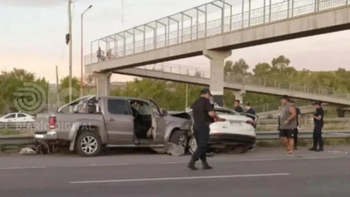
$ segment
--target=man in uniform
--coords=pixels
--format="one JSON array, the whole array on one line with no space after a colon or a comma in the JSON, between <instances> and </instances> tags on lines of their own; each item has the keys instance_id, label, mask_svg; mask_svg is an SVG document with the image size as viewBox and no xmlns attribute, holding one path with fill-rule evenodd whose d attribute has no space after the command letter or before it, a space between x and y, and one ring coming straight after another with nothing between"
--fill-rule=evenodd
<instances>
[{"instance_id":1,"label":"man in uniform","mask_svg":"<svg viewBox=\"0 0 350 197\"><path fill-rule=\"evenodd\" d=\"M310 116L313 117L314 121L313 140L313 146L310 150L309 148L310 151L315 151L319 152L323 151L323 145L322 130L324 122L323 121L324 112L322 106L321 107L322 103L321 101L317 101L313 103L316 109L315 113ZM319 145L319 147L317 150L317 145Z\"/></svg>"},{"instance_id":2,"label":"man in uniform","mask_svg":"<svg viewBox=\"0 0 350 197\"><path fill-rule=\"evenodd\" d=\"M206 159L207 143L209 139L209 135L210 131L209 125L214 121L225 121L225 119L218 117L214 110L214 106L211 104L209 99L211 96L210 90L207 88L201 89L201 94L199 98L190 106L193 112L193 117L194 121L193 128L194 134L197 144L197 149L193 154L188 166L191 170L197 170L194 163L200 159L203 165L203 169L208 170L213 168L208 164Z\"/></svg>"},{"instance_id":3,"label":"man in uniform","mask_svg":"<svg viewBox=\"0 0 350 197\"><path fill-rule=\"evenodd\" d=\"M293 154L294 138L293 140L294 133L294 129L297 128L296 111L295 106L292 105L288 96L286 95L285 95L281 97L281 106L279 119L280 123L280 128L279 126L281 140L286 144L287 148L287 155L292 156Z\"/></svg>"}]
</instances>

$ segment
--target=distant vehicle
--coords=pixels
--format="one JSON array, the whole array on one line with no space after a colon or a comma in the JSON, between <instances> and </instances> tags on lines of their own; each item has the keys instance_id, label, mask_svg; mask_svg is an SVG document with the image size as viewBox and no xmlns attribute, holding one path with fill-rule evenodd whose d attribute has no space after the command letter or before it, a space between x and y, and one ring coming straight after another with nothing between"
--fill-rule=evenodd
<instances>
[{"instance_id":1,"label":"distant vehicle","mask_svg":"<svg viewBox=\"0 0 350 197\"><path fill-rule=\"evenodd\" d=\"M90 157L98 155L103 147L149 147L159 153L167 153L170 147L168 144L182 146L184 150L188 143L188 136L191 131L191 120L169 116L167 111L159 108L155 101L151 99L145 100L136 98L107 96L105 97L99 97L92 95L80 98L60 108L57 113L48 114L46 113L41 113L36 116L36 124L34 137L38 140L60 142L66 146L72 151L76 151L81 156ZM41 123L48 123L49 128L45 128ZM74 108L73 113L68 112L70 107Z\"/></svg>"},{"instance_id":2,"label":"distant vehicle","mask_svg":"<svg viewBox=\"0 0 350 197\"><path fill-rule=\"evenodd\" d=\"M240 113L228 108L221 107L213 102L215 112L221 117L227 120L224 122L215 122L210 125L210 137L208 142L210 151L214 151L215 152L225 150L233 151L239 153L245 153L254 145L256 138L256 134L255 130L256 124L257 116L252 115L247 117L245 113ZM195 139L193 135L192 135L189 140L188 148L190 153L193 153L197 148L197 144ZM185 112L168 112L172 115L178 117L183 117L184 113L189 114L192 120L192 110L188 107Z\"/></svg>"},{"instance_id":3,"label":"distant vehicle","mask_svg":"<svg viewBox=\"0 0 350 197\"><path fill-rule=\"evenodd\" d=\"M11 113L7 114L4 116L0 118L0 122L3 123L13 122L14 123L35 122L35 117L25 113L19 112L14 112L16 113Z\"/></svg>"}]
</instances>

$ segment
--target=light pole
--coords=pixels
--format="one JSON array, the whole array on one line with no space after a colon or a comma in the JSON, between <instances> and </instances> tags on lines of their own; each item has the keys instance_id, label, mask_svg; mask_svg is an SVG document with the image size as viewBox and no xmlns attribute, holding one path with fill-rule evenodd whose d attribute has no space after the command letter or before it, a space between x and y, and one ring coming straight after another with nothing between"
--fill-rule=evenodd
<instances>
[{"instance_id":1,"label":"light pole","mask_svg":"<svg viewBox=\"0 0 350 197\"><path fill-rule=\"evenodd\" d=\"M72 102L72 10L71 8L72 0L68 0L68 11L69 29L69 35L68 33L69 39L69 102ZM72 112L72 107L70 107L70 112Z\"/></svg>"},{"instance_id":2,"label":"light pole","mask_svg":"<svg viewBox=\"0 0 350 197\"><path fill-rule=\"evenodd\" d=\"M92 5L90 5L81 15L81 71L80 86L80 95L82 98L83 94L83 79L84 81L83 76L83 16L88 10L92 8Z\"/></svg>"}]
</instances>

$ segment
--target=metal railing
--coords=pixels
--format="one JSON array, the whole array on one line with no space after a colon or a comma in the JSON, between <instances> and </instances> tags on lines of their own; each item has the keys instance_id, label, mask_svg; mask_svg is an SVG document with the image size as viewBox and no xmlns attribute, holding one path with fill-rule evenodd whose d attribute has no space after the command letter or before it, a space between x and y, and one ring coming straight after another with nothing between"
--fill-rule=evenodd
<instances>
[{"instance_id":1,"label":"metal railing","mask_svg":"<svg viewBox=\"0 0 350 197\"><path fill-rule=\"evenodd\" d=\"M97 54L92 52L100 47L100 41L106 44L105 50L107 51L113 48L113 54L112 59L156 49L204 38L241 29L296 17L308 14L344 6L349 4L349 1L345 0L294 0L290 1L285 1L269 5L265 5L256 9L251 9L242 13L236 14L232 14L232 6L226 2L225 4L230 6L231 12L229 17L220 17L219 19L211 21L206 21L203 23L184 28L178 27L176 31L160 34L157 32L165 32L155 27L154 30L154 36L152 37L146 36L146 31L143 30L143 37L141 34L142 39L136 39L135 29L141 31L139 27L144 27L152 23L158 23L163 24L162 28L170 30L170 25L165 25L161 20L167 19L170 20L171 16L161 19L130 29L102 38L93 42L98 42L98 46L94 50L91 43L91 54L85 56L85 65L96 63L98 62ZM178 25L187 23L182 18L181 21L177 21ZM216 0L211 3L221 3L224 1ZM113 47L109 46L112 43L118 43ZM192 9L198 13L198 7ZM127 34L130 39L126 41ZM209 3L204 5L205 6L211 4ZM206 16L204 20L208 20ZM193 19L191 17L191 25ZM182 12L177 14L184 14ZM222 9L227 9L223 7ZM206 12L202 10L201 12Z\"/></svg>"},{"instance_id":2,"label":"metal railing","mask_svg":"<svg viewBox=\"0 0 350 197\"><path fill-rule=\"evenodd\" d=\"M331 96L336 98L340 98L349 99L350 95L348 92L339 91L333 88L326 87L320 86L311 86L295 83L291 83L287 81L281 81L274 79L270 79L252 76L243 76L226 74L224 80L229 83L238 84L250 85L255 86L260 86L274 88L300 92L317 95ZM149 65L141 67L133 68L134 69L143 69L161 72L166 72L170 73L190 76L200 78L210 78L210 70L204 68L187 66L177 64L165 63L158 63L160 64ZM123 73L122 69L120 73Z\"/></svg>"},{"instance_id":3,"label":"metal railing","mask_svg":"<svg viewBox=\"0 0 350 197\"><path fill-rule=\"evenodd\" d=\"M31 145L35 143L36 141L33 136L0 136L0 152L8 146L20 146ZM275 131L260 131L256 132L257 136L257 140L275 140L279 139L279 132ZM323 133L323 137L326 138L350 138L350 131L344 131L341 130L337 131L324 131ZM312 137L313 132L311 131L301 131L303 132L299 132L298 137L300 139L311 139Z\"/></svg>"}]
</instances>

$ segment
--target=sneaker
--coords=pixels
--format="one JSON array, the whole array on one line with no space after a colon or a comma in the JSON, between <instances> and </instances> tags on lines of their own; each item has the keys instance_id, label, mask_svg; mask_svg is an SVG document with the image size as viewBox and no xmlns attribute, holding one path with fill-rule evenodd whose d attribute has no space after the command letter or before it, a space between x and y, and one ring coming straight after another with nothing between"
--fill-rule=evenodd
<instances>
[{"instance_id":1,"label":"sneaker","mask_svg":"<svg viewBox=\"0 0 350 197\"><path fill-rule=\"evenodd\" d=\"M324 151L323 148L320 148L315 151L317 152L323 152Z\"/></svg>"}]
</instances>

